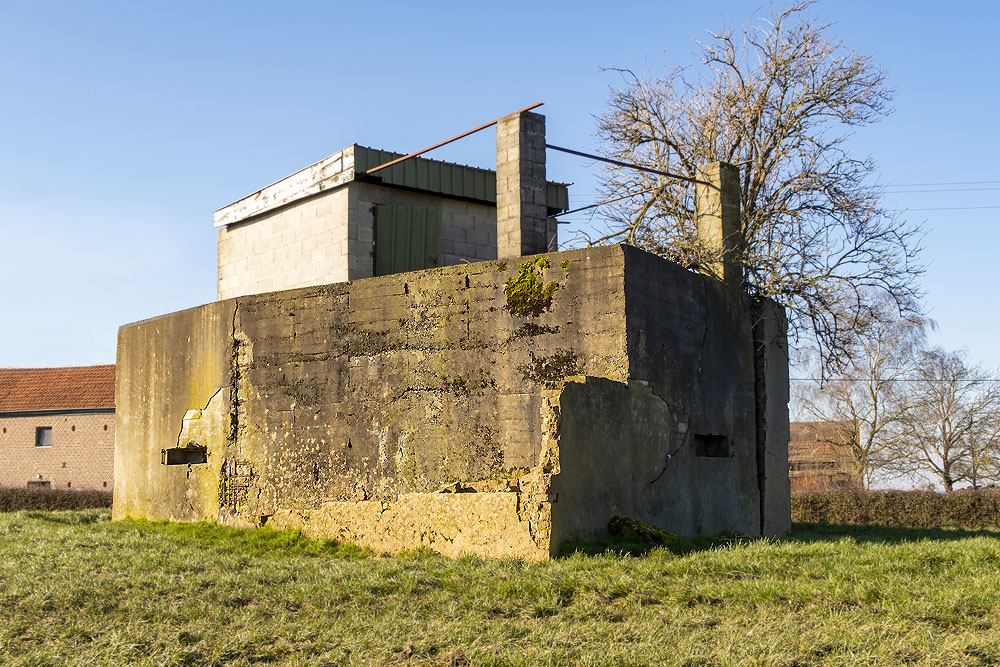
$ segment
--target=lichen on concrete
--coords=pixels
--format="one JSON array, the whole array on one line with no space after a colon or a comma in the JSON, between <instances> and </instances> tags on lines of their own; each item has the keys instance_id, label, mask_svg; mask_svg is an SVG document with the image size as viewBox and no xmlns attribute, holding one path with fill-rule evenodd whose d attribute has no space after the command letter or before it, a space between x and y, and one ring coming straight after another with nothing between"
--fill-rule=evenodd
<instances>
[{"instance_id":1,"label":"lichen on concrete","mask_svg":"<svg viewBox=\"0 0 1000 667\"><path fill-rule=\"evenodd\" d=\"M507 308L511 313L523 317L536 317L551 307L553 294L560 289L560 284L554 280L544 284L542 277L542 271L550 267L552 262L546 257L542 256L520 264L518 275L507 280L504 290L506 297Z\"/></svg>"},{"instance_id":2,"label":"lichen on concrete","mask_svg":"<svg viewBox=\"0 0 1000 667\"><path fill-rule=\"evenodd\" d=\"M517 368L526 381L542 384L548 386L555 382L561 381L568 376L578 375L581 371L580 357L573 349L561 348L554 351L552 355L542 356L537 355L533 352L529 352L530 362Z\"/></svg>"}]
</instances>

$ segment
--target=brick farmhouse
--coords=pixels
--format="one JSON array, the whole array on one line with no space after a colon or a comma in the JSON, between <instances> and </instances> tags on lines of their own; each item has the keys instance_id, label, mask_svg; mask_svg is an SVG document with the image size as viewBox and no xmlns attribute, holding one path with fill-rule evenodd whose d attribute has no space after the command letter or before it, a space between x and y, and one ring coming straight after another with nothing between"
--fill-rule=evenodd
<instances>
[{"instance_id":1,"label":"brick farmhouse","mask_svg":"<svg viewBox=\"0 0 1000 667\"><path fill-rule=\"evenodd\" d=\"M115 365L45 368L0 368L0 451L5 462L0 468L0 488L39 488L89 490L113 490L113 462L115 435L114 419Z\"/></svg>"}]
</instances>

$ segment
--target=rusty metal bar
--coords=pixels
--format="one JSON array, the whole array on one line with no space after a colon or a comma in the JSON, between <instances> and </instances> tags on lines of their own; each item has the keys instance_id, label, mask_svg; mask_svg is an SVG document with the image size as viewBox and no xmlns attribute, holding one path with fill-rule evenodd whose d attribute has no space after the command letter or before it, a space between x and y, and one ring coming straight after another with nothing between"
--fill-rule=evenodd
<instances>
[{"instance_id":1,"label":"rusty metal bar","mask_svg":"<svg viewBox=\"0 0 1000 667\"><path fill-rule=\"evenodd\" d=\"M621 167L634 169L663 176L668 178L701 184L717 189L717 186L705 181L637 165L583 152L557 146L546 144L546 148L586 158L613 164Z\"/></svg>"},{"instance_id":2,"label":"rusty metal bar","mask_svg":"<svg viewBox=\"0 0 1000 667\"><path fill-rule=\"evenodd\" d=\"M484 124L426 148L395 159L365 171L365 175L369 175L381 170L448 144L487 128L496 124L503 116ZM511 113L519 113L532 110L544 104L540 101Z\"/></svg>"}]
</instances>

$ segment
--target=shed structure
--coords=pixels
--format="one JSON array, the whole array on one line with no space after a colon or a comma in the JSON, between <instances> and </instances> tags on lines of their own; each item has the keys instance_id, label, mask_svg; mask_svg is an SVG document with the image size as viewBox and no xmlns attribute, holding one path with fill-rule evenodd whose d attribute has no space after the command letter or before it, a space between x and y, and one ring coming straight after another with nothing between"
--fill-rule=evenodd
<instances>
[{"instance_id":1,"label":"shed structure","mask_svg":"<svg viewBox=\"0 0 1000 667\"><path fill-rule=\"evenodd\" d=\"M218 231L218 299L330 283L401 272L497 258L497 176L495 171L416 157L366 176L366 171L403 155L353 144L322 160L216 211L213 218ZM565 184L546 183L544 208L546 215L568 210L568 190ZM556 249L556 222L553 217L547 226L546 248Z\"/></svg>"}]
</instances>

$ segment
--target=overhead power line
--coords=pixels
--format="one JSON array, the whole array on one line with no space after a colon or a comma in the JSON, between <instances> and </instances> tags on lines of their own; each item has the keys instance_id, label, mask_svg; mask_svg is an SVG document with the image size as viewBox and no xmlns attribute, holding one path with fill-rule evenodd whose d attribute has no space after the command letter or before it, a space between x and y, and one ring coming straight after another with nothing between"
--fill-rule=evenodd
<instances>
[{"instance_id":1,"label":"overhead power line","mask_svg":"<svg viewBox=\"0 0 1000 667\"><path fill-rule=\"evenodd\" d=\"M953 382L957 384L999 383L1000 383L1000 378L995 378L964 380L930 379L908 378L887 378L874 381L876 382ZM813 381L826 383L843 382L858 382L865 383L872 382L872 380L861 378L825 378L806 377L802 378L789 378L789 381Z\"/></svg>"},{"instance_id":2,"label":"overhead power line","mask_svg":"<svg viewBox=\"0 0 1000 667\"><path fill-rule=\"evenodd\" d=\"M932 211L955 210L973 210L996 209L1000 209L1000 205L996 206L978 206L956 207L931 207L895 209L897 212L920 211Z\"/></svg>"},{"instance_id":3,"label":"overhead power line","mask_svg":"<svg viewBox=\"0 0 1000 667\"><path fill-rule=\"evenodd\" d=\"M954 182L921 183L897 184L886 184L886 187L928 187L952 185L973 185L996 184L1000 184L1000 181L993 180L995 181L976 181Z\"/></svg>"},{"instance_id":4,"label":"overhead power line","mask_svg":"<svg viewBox=\"0 0 1000 667\"><path fill-rule=\"evenodd\" d=\"M677 180L695 183L711 187L716 187L712 183L702 180L672 173L665 171L642 166L637 164L620 161L597 155L553 145L547 144L545 148L615 165L617 166L646 172Z\"/></svg>"},{"instance_id":5,"label":"overhead power line","mask_svg":"<svg viewBox=\"0 0 1000 667\"><path fill-rule=\"evenodd\" d=\"M1000 187L984 187L982 188L953 188L933 189L911 190L887 191L884 193L888 195L911 194L935 193L946 192L968 192L991 191L995 191L1000 190Z\"/></svg>"},{"instance_id":6,"label":"overhead power line","mask_svg":"<svg viewBox=\"0 0 1000 667\"><path fill-rule=\"evenodd\" d=\"M549 215L550 218L563 216L576 213L619 201L643 194L657 189L660 186L654 186L644 190L638 191L584 206L563 212ZM560 224L570 224L561 221Z\"/></svg>"}]
</instances>

